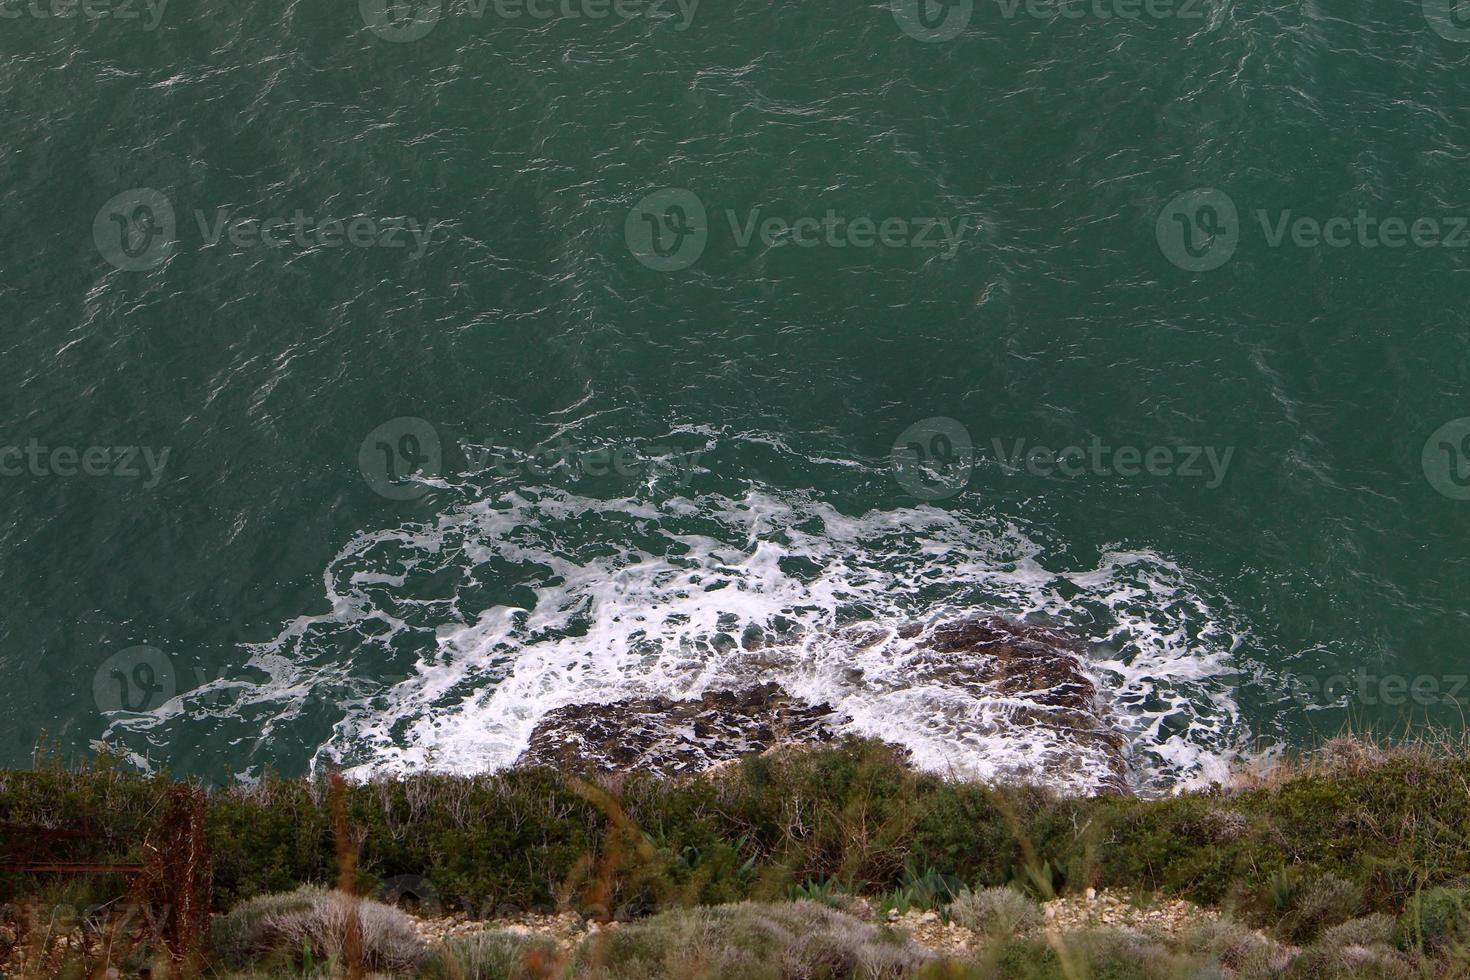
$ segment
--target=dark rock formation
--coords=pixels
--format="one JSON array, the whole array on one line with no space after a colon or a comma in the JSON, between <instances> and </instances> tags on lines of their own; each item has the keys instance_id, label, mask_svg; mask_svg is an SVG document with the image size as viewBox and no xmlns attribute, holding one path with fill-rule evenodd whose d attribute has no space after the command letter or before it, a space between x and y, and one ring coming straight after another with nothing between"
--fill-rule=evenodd
<instances>
[{"instance_id":1,"label":"dark rock formation","mask_svg":"<svg viewBox=\"0 0 1470 980\"><path fill-rule=\"evenodd\" d=\"M1129 784L1124 742L1103 711L1079 644L1047 627L988 616L891 630L865 625L845 631L836 639L854 650L854 665L836 680L831 696L840 704L919 694L935 713L922 716L930 734L962 761L958 768L991 772L1002 778L1127 793ZM807 705L769 681L751 686L734 679L729 687L689 700L649 697L604 704L576 704L550 712L536 727L519 764L605 772L645 770L674 775L698 772L720 762L762 752L777 745L829 741L848 718L827 704ZM772 651L762 651L763 670L778 674L793 666ZM873 665L876 654L887 669L866 673L857 663ZM880 737L902 744L905 733L895 730ZM963 766L967 756L981 764Z\"/></svg>"},{"instance_id":2,"label":"dark rock formation","mask_svg":"<svg viewBox=\"0 0 1470 980\"><path fill-rule=\"evenodd\" d=\"M773 682L737 692L715 691L694 700L677 701L659 696L604 704L576 704L549 712L534 729L528 748L518 761L519 765L544 765L571 770L608 772L642 770L674 775L698 772L717 763L764 751L776 744L821 742L833 738L832 711L828 705L809 706L792 698Z\"/></svg>"},{"instance_id":3,"label":"dark rock formation","mask_svg":"<svg viewBox=\"0 0 1470 980\"><path fill-rule=\"evenodd\" d=\"M1081 645L1057 631L1039 625L989 617L945 623L911 634L917 641L905 668L910 683L939 684L1010 702L987 732L982 725L973 734L1018 737L1030 734L1043 749L1038 755L1038 770L1029 779L1067 783L1081 768L1092 768L1102 789L1128 793L1129 781L1125 740L1109 721L1093 681L1088 675ZM1013 776L1026 779L1029 774L1017 771Z\"/></svg>"}]
</instances>

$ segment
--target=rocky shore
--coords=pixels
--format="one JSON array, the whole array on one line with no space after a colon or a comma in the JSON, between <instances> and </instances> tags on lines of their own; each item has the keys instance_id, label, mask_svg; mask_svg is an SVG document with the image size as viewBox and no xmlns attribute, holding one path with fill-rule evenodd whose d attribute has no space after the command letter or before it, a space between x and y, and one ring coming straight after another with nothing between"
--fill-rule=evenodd
<instances>
[{"instance_id":1,"label":"rocky shore","mask_svg":"<svg viewBox=\"0 0 1470 980\"><path fill-rule=\"evenodd\" d=\"M979 746L991 739L1025 740L1031 751L1005 775L1018 781L1065 785L1086 771L1104 791L1127 792L1132 784L1124 740L1110 720L1078 643L1052 628L995 617L978 617L928 625L912 624L896 634L854 627L843 637L862 648L886 642L903 666L903 683L913 688L965 694L992 707L964 719L963 738ZM829 704L804 702L772 681L740 688L711 690L686 700L652 697L571 705L551 712L539 722L518 765L548 765L564 770L602 773L644 771L673 776L695 774L725 762L782 746L815 744L831 740L848 720ZM893 693L894 680L875 681L856 668L844 677L845 685L874 687L877 694Z\"/></svg>"}]
</instances>

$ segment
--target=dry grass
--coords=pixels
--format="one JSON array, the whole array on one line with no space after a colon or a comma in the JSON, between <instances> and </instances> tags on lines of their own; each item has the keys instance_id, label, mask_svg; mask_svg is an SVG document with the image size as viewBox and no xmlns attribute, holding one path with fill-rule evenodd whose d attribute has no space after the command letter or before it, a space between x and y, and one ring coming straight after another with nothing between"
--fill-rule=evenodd
<instances>
[{"instance_id":1,"label":"dry grass","mask_svg":"<svg viewBox=\"0 0 1470 980\"><path fill-rule=\"evenodd\" d=\"M309 885L289 894L265 896L247 901L213 923L213 947L222 963L240 969L260 960L278 966L299 966L307 958L318 964L331 963L348 970L348 936L355 933L359 968L411 973L424 963L429 953L408 915L390 906Z\"/></svg>"},{"instance_id":2,"label":"dry grass","mask_svg":"<svg viewBox=\"0 0 1470 980\"><path fill-rule=\"evenodd\" d=\"M1323 741L1311 749L1285 752L1274 751L1239 761L1223 788L1228 792L1272 790L1303 779L1344 776L1363 777L1392 764L1419 763L1470 756L1470 731L1460 735L1440 729L1417 730L1395 737L1365 729L1345 731Z\"/></svg>"},{"instance_id":3,"label":"dry grass","mask_svg":"<svg viewBox=\"0 0 1470 980\"><path fill-rule=\"evenodd\" d=\"M961 926L992 936L1008 936L1031 930L1041 923L1042 915L1040 907L1034 900L1014 889L1003 887L993 887L963 893L947 906L947 914Z\"/></svg>"}]
</instances>

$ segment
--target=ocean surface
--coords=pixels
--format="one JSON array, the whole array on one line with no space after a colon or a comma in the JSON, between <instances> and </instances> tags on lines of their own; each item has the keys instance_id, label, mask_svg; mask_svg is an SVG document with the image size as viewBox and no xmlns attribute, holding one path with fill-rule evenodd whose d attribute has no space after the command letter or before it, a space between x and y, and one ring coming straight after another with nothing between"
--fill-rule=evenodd
<instances>
[{"instance_id":1,"label":"ocean surface","mask_svg":"<svg viewBox=\"0 0 1470 980\"><path fill-rule=\"evenodd\" d=\"M923 764L982 776L1025 754L1024 735L974 738L970 723L1005 702L906 685L902 662L834 640L843 629L989 612L1048 621L1077 636L1145 787L1207 781L1238 755L1309 743L1349 726L1399 734L1463 722L1470 618L1470 12L1450 0L1030 0L818 4L763 0L536 0L257 4L12 0L0 4L0 599L0 765L25 765L40 742L77 755L106 740L140 765L211 777L344 766L356 774L507 766L550 708L644 694L692 695L722 684L758 649L785 651L772 680L843 711L849 730L899 741ZM856 693L841 682L855 667L885 682Z\"/></svg>"}]
</instances>

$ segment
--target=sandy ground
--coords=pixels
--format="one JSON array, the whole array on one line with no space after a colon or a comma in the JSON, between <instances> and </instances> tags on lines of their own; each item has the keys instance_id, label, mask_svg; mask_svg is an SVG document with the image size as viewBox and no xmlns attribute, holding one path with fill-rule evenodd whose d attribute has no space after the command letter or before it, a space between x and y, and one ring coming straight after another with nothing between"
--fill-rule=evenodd
<instances>
[{"instance_id":1,"label":"sandy ground","mask_svg":"<svg viewBox=\"0 0 1470 980\"><path fill-rule=\"evenodd\" d=\"M1183 901L1165 900L1144 904L1123 893L1096 893L1090 888L1085 894L1058 899L1042 904L1043 922L1038 933L1060 933L1089 927L1118 927L1174 935L1200 923L1218 917L1218 913ZM489 929L501 929L547 937L562 947L569 947L597 931L620 928L617 922L602 924L587 921L575 913L567 912L554 915L524 915L478 922L461 916L415 920L424 938L430 942ZM953 922L946 923L936 911L911 911L905 914L889 913L888 923L908 934L913 941L940 954L959 955L982 944L982 936ZM872 917L875 913L862 907L852 911Z\"/></svg>"}]
</instances>

